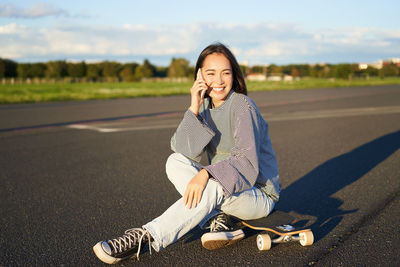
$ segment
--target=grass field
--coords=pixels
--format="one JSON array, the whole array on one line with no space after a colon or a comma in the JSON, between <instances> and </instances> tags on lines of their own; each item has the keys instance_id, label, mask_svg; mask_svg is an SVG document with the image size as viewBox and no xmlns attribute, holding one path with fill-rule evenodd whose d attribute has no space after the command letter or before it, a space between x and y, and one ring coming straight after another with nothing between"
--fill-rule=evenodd
<instances>
[{"instance_id":1,"label":"grass field","mask_svg":"<svg viewBox=\"0 0 400 267\"><path fill-rule=\"evenodd\" d=\"M37 84L0 84L0 104L61 101L76 100L105 99L172 95L183 94L188 94L193 82L136 82L134 83L59 83ZM303 79L291 82L271 82L269 81L261 82L247 81L248 91L288 90L304 89L342 87L359 86L383 85L390 84L400 84L400 77L382 79L378 78L372 78L368 80L341 80L337 79L333 80L323 79Z\"/></svg>"}]
</instances>

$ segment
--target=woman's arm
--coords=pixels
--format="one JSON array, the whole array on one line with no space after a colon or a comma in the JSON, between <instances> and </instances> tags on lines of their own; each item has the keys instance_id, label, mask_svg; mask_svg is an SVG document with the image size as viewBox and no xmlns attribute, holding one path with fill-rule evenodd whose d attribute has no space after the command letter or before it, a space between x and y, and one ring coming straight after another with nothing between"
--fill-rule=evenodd
<instances>
[{"instance_id":1,"label":"woman's arm","mask_svg":"<svg viewBox=\"0 0 400 267\"><path fill-rule=\"evenodd\" d=\"M205 147L215 135L214 131L206 124L198 113L201 105L204 101L201 97L202 92L208 88L204 81L201 74L201 69L199 69L196 80L191 89L191 104L189 108L186 112L182 121L171 139L171 149L176 152L180 153L193 160L198 161Z\"/></svg>"},{"instance_id":2,"label":"woman's arm","mask_svg":"<svg viewBox=\"0 0 400 267\"><path fill-rule=\"evenodd\" d=\"M193 160L199 162L202 153L207 145L215 135L214 131L204 122L201 117L194 114L188 109L185 114L183 119L171 139L171 149L175 152L180 153Z\"/></svg>"}]
</instances>

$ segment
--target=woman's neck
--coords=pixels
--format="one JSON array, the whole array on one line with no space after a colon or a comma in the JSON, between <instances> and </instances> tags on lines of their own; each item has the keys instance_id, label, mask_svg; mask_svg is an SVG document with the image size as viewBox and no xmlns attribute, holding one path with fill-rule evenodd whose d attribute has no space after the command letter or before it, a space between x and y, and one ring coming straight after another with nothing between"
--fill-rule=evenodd
<instances>
[{"instance_id":1,"label":"woman's neck","mask_svg":"<svg viewBox=\"0 0 400 267\"><path fill-rule=\"evenodd\" d=\"M217 108L222 105L225 101L226 100L222 100L216 101L212 100L212 106L213 108Z\"/></svg>"},{"instance_id":2,"label":"woman's neck","mask_svg":"<svg viewBox=\"0 0 400 267\"><path fill-rule=\"evenodd\" d=\"M213 98L211 98L211 102L212 108L217 108L221 106L230 96L232 94L233 90L231 90L226 97L227 98L222 99L218 99L216 100Z\"/></svg>"}]
</instances>

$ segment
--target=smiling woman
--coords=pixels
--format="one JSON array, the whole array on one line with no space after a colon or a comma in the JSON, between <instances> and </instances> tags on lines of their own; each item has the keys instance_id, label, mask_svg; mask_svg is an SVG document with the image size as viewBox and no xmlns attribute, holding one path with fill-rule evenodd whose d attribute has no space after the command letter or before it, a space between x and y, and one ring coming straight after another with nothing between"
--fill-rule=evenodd
<instances>
[{"instance_id":1,"label":"smiling woman","mask_svg":"<svg viewBox=\"0 0 400 267\"><path fill-rule=\"evenodd\" d=\"M147 243L157 251L167 247L198 225L204 228L209 225L210 232L204 234L201 239L203 246L207 249L217 249L237 242L244 237L244 231L235 229L231 221L231 216L243 219L257 219L268 215L273 209L280 193L279 174L276 158L268 132L268 126L255 104L248 96L242 73L234 56L224 44L216 43L205 48L199 57L196 66L197 76L191 88L191 104L171 139L171 149L175 152L167 159L166 172L168 177L182 197L161 215L139 228L128 229L121 237L99 242L92 248L99 259L107 263L115 263L135 255L139 256L141 249ZM199 162L204 153L208 159L208 165L203 165ZM206 91L208 95L206 99L202 97Z\"/></svg>"},{"instance_id":2,"label":"smiling woman","mask_svg":"<svg viewBox=\"0 0 400 267\"><path fill-rule=\"evenodd\" d=\"M212 98L212 103L215 108L220 106L226 99L229 93L232 88L232 82L233 78L232 75L232 71L229 60L222 54L213 53L208 56L203 63L203 67L205 74L205 82L209 89L207 91L208 95Z\"/></svg>"},{"instance_id":3,"label":"smiling woman","mask_svg":"<svg viewBox=\"0 0 400 267\"><path fill-rule=\"evenodd\" d=\"M192 102L190 108L193 113L197 115L199 110L200 105L203 101L202 99L206 93L212 98L212 103L214 108L219 107L226 99L228 95L232 88L232 81L233 79L231 66L229 60L222 54L213 53L206 57L203 63L203 70L200 67L197 71L196 81L191 89L192 98ZM205 78L203 78L203 72L205 73Z\"/></svg>"},{"instance_id":4,"label":"smiling woman","mask_svg":"<svg viewBox=\"0 0 400 267\"><path fill-rule=\"evenodd\" d=\"M214 107L220 106L226 98L231 89L238 93L247 95L247 90L243 75L236 59L229 49L228 49L223 45L217 43L209 46L203 50L198 59L196 65L195 70L197 74L196 80L194 86L191 91L196 90L197 83L204 83L207 89L205 91L211 97ZM192 97L192 102L191 111L197 114L198 110L196 103L197 100Z\"/></svg>"}]
</instances>

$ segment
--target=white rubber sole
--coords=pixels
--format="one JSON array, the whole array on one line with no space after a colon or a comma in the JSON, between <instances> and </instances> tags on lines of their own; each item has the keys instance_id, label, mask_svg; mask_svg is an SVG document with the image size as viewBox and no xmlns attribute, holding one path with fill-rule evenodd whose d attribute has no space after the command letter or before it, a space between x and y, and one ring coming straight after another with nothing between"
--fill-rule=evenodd
<instances>
[{"instance_id":1,"label":"white rubber sole","mask_svg":"<svg viewBox=\"0 0 400 267\"><path fill-rule=\"evenodd\" d=\"M115 264L124 259L116 258L115 258L105 253L102 247L102 241L99 241L93 248L93 250L95 254L99 259L105 263L110 264Z\"/></svg>"},{"instance_id":2,"label":"white rubber sole","mask_svg":"<svg viewBox=\"0 0 400 267\"><path fill-rule=\"evenodd\" d=\"M242 229L240 229L235 231L229 232L211 232L204 234L201 238L202 244L204 248L211 250L222 248L233 244L239 241L245 237L244 233Z\"/></svg>"}]
</instances>

